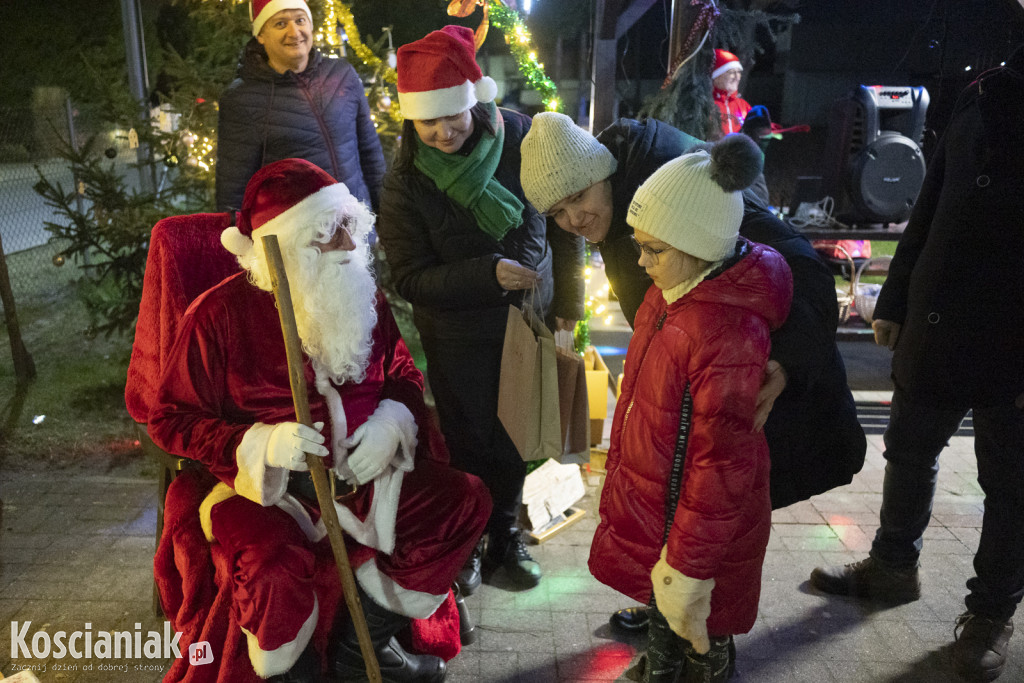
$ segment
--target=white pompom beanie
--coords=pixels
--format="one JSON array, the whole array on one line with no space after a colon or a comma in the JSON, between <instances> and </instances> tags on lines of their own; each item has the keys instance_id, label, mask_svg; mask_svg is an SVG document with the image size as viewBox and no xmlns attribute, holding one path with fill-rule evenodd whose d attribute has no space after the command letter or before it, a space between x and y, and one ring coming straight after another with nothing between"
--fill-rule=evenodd
<instances>
[{"instance_id":1,"label":"white pompom beanie","mask_svg":"<svg viewBox=\"0 0 1024 683\"><path fill-rule=\"evenodd\" d=\"M725 137L713 146L710 152L703 150L681 156L666 163L651 175L637 190L627 213L627 222L634 228L659 239L681 251L709 262L721 261L733 253L744 211L742 190L749 186L761 171L763 157L755 143L744 135L736 134Z\"/></svg>"},{"instance_id":2,"label":"white pompom beanie","mask_svg":"<svg viewBox=\"0 0 1024 683\"><path fill-rule=\"evenodd\" d=\"M540 112L533 117L531 127L521 144L521 181L525 197L541 212L547 212L552 205L612 175L617 167L617 162L611 152L592 135L578 126L569 116L555 112Z\"/></svg>"},{"instance_id":3,"label":"white pompom beanie","mask_svg":"<svg viewBox=\"0 0 1024 683\"><path fill-rule=\"evenodd\" d=\"M449 25L418 40L399 47L397 51L397 87L400 109L404 118L415 120L433 119L457 114L470 108L478 102L492 102L497 93L497 85L493 79L483 75L475 59L474 33L470 28Z\"/></svg>"}]
</instances>

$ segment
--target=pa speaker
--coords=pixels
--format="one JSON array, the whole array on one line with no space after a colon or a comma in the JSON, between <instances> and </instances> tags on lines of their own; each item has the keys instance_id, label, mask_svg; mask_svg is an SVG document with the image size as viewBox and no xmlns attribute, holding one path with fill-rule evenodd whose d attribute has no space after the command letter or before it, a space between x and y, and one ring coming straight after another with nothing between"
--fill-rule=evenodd
<instances>
[{"instance_id":1,"label":"pa speaker","mask_svg":"<svg viewBox=\"0 0 1024 683\"><path fill-rule=\"evenodd\" d=\"M845 223L895 223L908 219L923 182L926 164L920 147L929 97L924 87L868 86L861 85L836 101L830 111L823 172L823 188L836 202L835 217Z\"/></svg>"}]
</instances>

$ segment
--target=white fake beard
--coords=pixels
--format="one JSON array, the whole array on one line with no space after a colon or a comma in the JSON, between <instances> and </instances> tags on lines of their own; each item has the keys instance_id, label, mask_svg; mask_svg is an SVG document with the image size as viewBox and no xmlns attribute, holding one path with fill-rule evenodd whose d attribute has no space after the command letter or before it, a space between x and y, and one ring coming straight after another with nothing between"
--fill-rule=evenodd
<instances>
[{"instance_id":1,"label":"white fake beard","mask_svg":"<svg viewBox=\"0 0 1024 683\"><path fill-rule=\"evenodd\" d=\"M372 334L377 322L375 300L377 287L369 263L368 250L364 245L353 251L333 251L322 254L315 247L289 248L282 244L282 249L298 332L303 348L321 371L325 371L334 383L340 384L346 381L361 382L365 377L372 348ZM250 277L255 286L270 290L269 274L263 266L264 260L261 256L253 261Z\"/></svg>"},{"instance_id":2,"label":"white fake beard","mask_svg":"<svg viewBox=\"0 0 1024 683\"><path fill-rule=\"evenodd\" d=\"M298 258L305 263L297 264L296 287L299 293L293 297L298 331L304 349L338 385L346 381L361 382L365 377L372 348L372 334L377 322L377 314L375 306L376 286L368 261L367 249L363 247L350 252L337 251L320 254L313 248L301 249Z\"/></svg>"}]
</instances>

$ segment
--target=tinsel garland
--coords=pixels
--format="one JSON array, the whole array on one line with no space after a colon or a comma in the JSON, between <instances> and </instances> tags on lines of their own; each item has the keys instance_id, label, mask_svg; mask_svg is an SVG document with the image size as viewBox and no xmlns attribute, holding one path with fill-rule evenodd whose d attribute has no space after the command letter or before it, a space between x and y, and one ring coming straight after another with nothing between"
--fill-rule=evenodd
<instances>
[{"instance_id":1,"label":"tinsel garland","mask_svg":"<svg viewBox=\"0 0 1024 683\"><path fill-rule=\"evenodd\" d=\"M489 0L490 21L501 31L520 72L525 78L527 86L540 92L545 109L549 111L562 111L562 103L557 94L557 88L553 81L545 75L543 65L538 62L536 53L532 48L532 40L530 34L518 12L506 6L499 0Z\"/></svg>"},{"instance_id":2,"label":"tinsel garland","mask_svg":"<svg viewBox=\"0 0 1024 683\"><path fill-rule=\"evenodd\" d=\"M337 0L331 0L325 4L326 15L325 20L325 26L334 26L336 21L340 21L343 27L349 47L353 49L359 59L374 71L378 70L383 64L380 58L368 47L362 41L350 7L346 4ZM394 68L388 66L384 68L381 76L386 83L393 84L397 81L397 74ZM332 19L329 15L333 9L338 19Z\"/></svg>"}]
</instances>

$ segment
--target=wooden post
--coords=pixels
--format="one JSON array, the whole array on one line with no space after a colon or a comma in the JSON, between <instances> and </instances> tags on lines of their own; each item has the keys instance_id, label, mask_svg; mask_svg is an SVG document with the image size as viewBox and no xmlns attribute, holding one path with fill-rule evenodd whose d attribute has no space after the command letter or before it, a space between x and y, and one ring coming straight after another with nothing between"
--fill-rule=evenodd
<instances>
[{"instance_id":1,"label":"wooden post","mask_svg":"<svg viewBox=\"0 0 1024 683\"><path fill-rule=\"evenodd\" d=\"M306 461L314 483L318 503L338 570L347 607L354 625L370 683L382 683L381 675L344 542L344 533L340 524L326 471L321 458L307 453ZM290 382L297 420L304 425L313 426L309 407L302 352L286 273L277 235L266 235L262 239L271 277L272 286L278 309L285 341Z\"/></svg>"},{"instance_id":2,"label":"wooden post","mask_svg":"<svg viewBox=\"0 0 1024 683\"><path fill-rule=\"evenodd\" d=\"M36 371L33 359L24 345L18 321L13 293L10 282L2 240L2 235L0 235L0 298L3 302L5 322L9 333L16 383L23 384L35 378Z\"/></svg>"}]
</instances>

